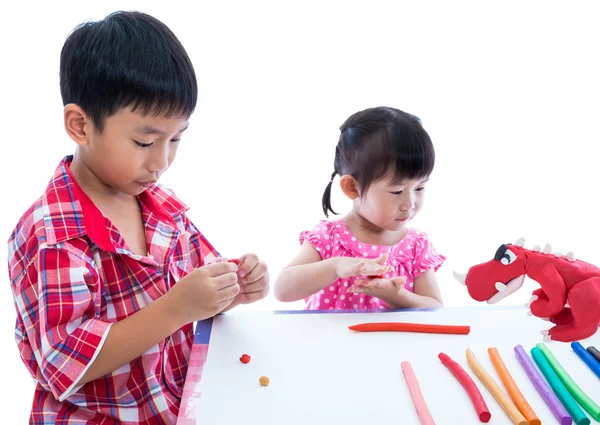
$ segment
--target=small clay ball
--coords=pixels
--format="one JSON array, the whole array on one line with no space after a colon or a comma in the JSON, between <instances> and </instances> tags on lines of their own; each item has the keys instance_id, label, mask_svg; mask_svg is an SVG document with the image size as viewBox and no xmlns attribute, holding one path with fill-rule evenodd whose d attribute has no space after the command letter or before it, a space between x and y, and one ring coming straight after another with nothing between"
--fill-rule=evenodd
<instances>
[{"instance_id":1,"label":"small clay ball","mask_svg":"<svg viewBox=\"0 0 600 425\"><path fill-rule=\"evenodd\" d=\"M268 386L270 382L269 378L265 376L261 376L259 379L260 385L264 386Z\"/></svg>"}]
</instances>

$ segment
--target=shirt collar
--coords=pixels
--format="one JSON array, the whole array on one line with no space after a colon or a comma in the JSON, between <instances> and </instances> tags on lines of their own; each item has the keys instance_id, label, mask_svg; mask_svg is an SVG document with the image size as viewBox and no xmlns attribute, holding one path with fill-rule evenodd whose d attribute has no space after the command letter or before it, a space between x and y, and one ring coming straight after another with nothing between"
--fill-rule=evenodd
<instances>
[{"instance_id":1,"label":"shirt collar","mask_svg":"<svg viewBox=\"0 0 600 425\"><path fill-rule=\"evenodd\" d=\"M87 235L98 247L107 252L117 252L110 236L109 221L81 188L69 170L73 157L68 155L60 163L42 198L44 219L48 245L54 245L72 239ZM176 222L181 219L181 215L188 209L186 205L176 198L174 194L158 185L153 185L137 197L141 203L156 216L159 220L172 227L177 227Z\"/></svg>"}]
</instances>

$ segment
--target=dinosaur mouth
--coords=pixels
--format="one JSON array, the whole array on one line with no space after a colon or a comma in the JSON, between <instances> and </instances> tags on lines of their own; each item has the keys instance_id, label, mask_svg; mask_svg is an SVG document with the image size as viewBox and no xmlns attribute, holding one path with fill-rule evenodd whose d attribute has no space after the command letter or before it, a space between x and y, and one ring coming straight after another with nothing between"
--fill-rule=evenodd
<instances>
[{"instance_id":1,"label":"dinosaur mouth","mask_svg":"<svg viewBox=\"0 0 600 425\"><path fill-rule=\"evenodd\" d=\"M525 275L521 275L511 280L505 285L503 289L499 291L486 301L489 304L494 304L510 295L520 289L524 282Z\"/></svg>"}]
</instances>

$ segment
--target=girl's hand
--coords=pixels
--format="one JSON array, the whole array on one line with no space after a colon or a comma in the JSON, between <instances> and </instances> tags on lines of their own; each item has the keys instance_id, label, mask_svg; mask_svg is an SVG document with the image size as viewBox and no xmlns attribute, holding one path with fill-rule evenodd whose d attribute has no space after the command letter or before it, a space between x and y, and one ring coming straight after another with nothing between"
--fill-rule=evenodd
<instances>
[{"instance_id":1,"label":"girl's hand","mask_svg":"<svg viewBox=\"0 0 600 425\"><path fill-rule=\"evenodd\" d=\"M357 294L365 294L379 298L390 304L394 305L401 295L404 285L406 282L406 278L402 276L392 278L386 279L357 279L354 285L349 288L349 292Z\"/></svg>"},{"instance_id":2,"label":"girl's hand","mask_svg":"<svg viewBox=\"0 0 600 425\"><path fill-rule=\"evenodd\" d=\"M335 269L338 277L343 279L351 277L362 276L382 275L391 271L393 267L384 265L387 260L388 256L387 254L383 254L376 259L366 259L347 257L338 257L337 260Z\"/></svg>"}]
</instances>

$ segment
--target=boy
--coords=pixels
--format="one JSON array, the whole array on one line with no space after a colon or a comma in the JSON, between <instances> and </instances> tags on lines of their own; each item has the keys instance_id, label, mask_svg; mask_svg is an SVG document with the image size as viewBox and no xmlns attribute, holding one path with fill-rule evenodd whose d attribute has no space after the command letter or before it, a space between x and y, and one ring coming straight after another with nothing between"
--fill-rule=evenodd
<instances>
[{"instance_id":1,"label":"boy","mask_svg":"<svg viewBox=\"0 0 600 425\"><path fill-rule=\"evenodd\" d=\"M76 153L62 160L45 192L21 218L9 240L9 271L17 313L16 337L21 356L37 384L29 423L33 424L175 424L193 338L192 323L210 317L244 303L254 302L267 296L269 279L266 266L253 253L240 257L240 264L224 261L186 216L186 207L171 192L155 184L172 162L197 100L196 76L188 55L174 34L161 22L143 13L117 12L98 22L83 23L68 37L61 52L60 81L66 132L77 143Z\"/></svg>"}]
</instances>

